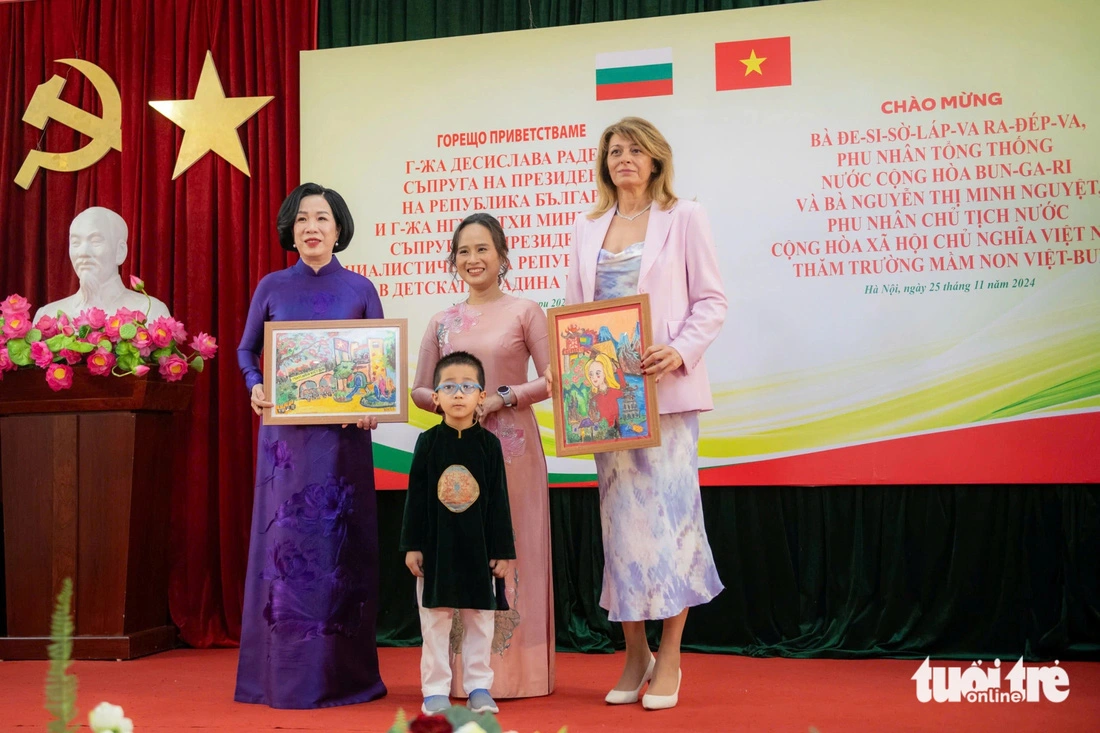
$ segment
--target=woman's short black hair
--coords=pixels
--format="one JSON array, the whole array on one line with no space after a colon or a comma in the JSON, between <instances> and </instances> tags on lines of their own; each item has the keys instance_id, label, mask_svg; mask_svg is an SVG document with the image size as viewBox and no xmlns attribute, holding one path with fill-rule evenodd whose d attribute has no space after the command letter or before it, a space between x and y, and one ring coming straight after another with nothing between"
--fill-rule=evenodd
<instances>
[{"instance_id":1,"label":"woman's short black hair","mask_svg":"<svg viewBox=\"0 0 1100 733\"><path fill-rule=\"evenodd\" d=\"M282 203L278 212L276 225L280 244L284 250L294 251L294 225L302 199L309 196L322 195L330 206L338 232L337 242L333 250L334 254L346 249L352 240L354 232L354 222L346 203L341 195L334 190L326 188L316 183L309 182L296 187Z\"/></svg>"}]
</instances>

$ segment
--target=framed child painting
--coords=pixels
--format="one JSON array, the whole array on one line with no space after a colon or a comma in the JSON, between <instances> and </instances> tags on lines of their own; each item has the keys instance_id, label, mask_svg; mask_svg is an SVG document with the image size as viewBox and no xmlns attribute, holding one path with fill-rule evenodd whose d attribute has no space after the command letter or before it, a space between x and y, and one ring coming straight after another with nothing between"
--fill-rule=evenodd
<instances>
[{"instance_id":1,"label":"framed child painting","mask_svg":"<svg viewBox=\"0 0 1100 733\"><path fill-rule=\"evenodd\" d=\"M641 356L651 342L648 295L633 296L549 309L547 313L550 338L550 357L554 386L553 394L556 455L565 456L656 446L661 444L655 380L642 373Z\"/></svg>"},{"instance_id":2,"label":"framed child painting","mask_svg":"<svg viewBox=\"0 0 1100 733\"><path fill-rule=\"evenodd\" d=\"M355 423L361 417L375 416L379 422L405 422L408 418L408 368L407 319L378 319L373 320L301 321L270 321L265 324L264 355L264 376L269 398L276 406L264 410L264 424L336 424Z\"/></svg>"}]
</instances>

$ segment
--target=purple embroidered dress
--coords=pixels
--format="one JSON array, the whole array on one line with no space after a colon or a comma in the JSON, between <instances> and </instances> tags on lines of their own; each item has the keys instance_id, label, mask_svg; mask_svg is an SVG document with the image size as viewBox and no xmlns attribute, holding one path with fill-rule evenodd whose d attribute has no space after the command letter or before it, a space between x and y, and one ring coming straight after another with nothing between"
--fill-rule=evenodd
<instances>
[{"instance_id":1,"label":"purple embroidered dress","mask_svg":"<svg viewBox=\"0 0 1100 733\"><path fill-rule=\"evenodd\" d=\"M378 591L378 536L370 431L336 426L260 426L252 526L247 569L235 700L281 708L319 708L370 701L387 693L379 674L375 636ZM262 278L253 297L237 357L249 391L263 380L260 363L265 321L382 318L384 313L372 282L343 268L335 258L318 272L301 262Z\"/></svg>"}]
</instances>

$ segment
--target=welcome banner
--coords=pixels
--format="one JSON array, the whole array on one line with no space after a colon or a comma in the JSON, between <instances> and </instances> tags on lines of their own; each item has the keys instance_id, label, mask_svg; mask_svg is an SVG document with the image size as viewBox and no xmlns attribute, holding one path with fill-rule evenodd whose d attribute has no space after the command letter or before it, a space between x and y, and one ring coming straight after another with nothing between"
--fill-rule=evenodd
<instances>
[{"instance_id":1,"label":"welcome banner","mask_svg":"<svg viewBox=\"0 0 1100 733\"><path fill-rule=\"evenodd\" d=\"M730 304L728 322L707 356L717 408L701 417L702 480L709 485L1100 481L1100 100L1095 88L1100 5L1092 1L823 0L804 4L312 52L302 62L302 175L345 194L357 221L357 237L340 259L377 283L388 317L409 318L412 344L417 344L430 315L466 297L445 262L453 227L467 214L483 209L499 217L509 237L513 269L505 287L546 307L561 305L571 221L593 207L596 138L606 125L629 114L655 122L673 145L677 194L703 203L711 218ZM417 433L438 418L415 410L410 425L380 427L375 439L381 486L401 486ZM552 480L560 485L592 481L591 460L550 457ZM551 411L547 402L537 410L548 457L553 449Z\"/></svg>"}]
</instances>

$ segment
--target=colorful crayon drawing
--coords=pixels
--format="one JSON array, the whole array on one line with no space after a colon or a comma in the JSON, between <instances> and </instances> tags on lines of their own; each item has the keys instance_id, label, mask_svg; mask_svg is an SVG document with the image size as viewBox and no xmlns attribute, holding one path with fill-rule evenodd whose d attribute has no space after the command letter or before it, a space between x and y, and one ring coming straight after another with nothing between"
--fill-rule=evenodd
<instances>
[{"instance_id":1,"label":"colorful crayon drawing","mask_svg":"<svg viewBox=\"0 0 1100 733\"><path fill-rule=\"evenodd\" d=\"M591 312L556 314L556 310L573 310L575 306L551 311L551 322L554 327L556 353L551 355L557 362L561 376L555 403L557 440L561 444L557 455L566 455L655 445L659 439L652 428L654 394L641 369L641 356L645 348L642 309L635 298L630 306L606 306L613 301L604 301L601 309Z\"/></svg>"},{"instance_id":2,"label":"colorful crayon drawing","mask_svg":"<svg viewBox=\"0 0 1100 733\"><path fill-rule=\"evenodd\" d=\"M274 378L273 411L275 417L321 418L318 422L353 421L367 415L405 419L407 388L401 378L406 372L404 332L396 326L342 326L319 328L316 322L306 322L300 327L272 324L270 343L265 347L271 349L271 362L268 368Z\"/></svg>"}]
</instances>

